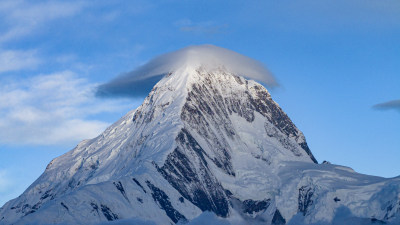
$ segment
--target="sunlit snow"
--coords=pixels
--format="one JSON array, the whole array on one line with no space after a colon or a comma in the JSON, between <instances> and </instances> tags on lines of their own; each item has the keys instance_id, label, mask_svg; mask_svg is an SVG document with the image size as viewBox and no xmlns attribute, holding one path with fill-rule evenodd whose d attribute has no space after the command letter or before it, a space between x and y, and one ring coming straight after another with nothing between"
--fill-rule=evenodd
<instances>
[{"instance_id":1,"label":"sunlit snow","mask_svg":"<svg viewBox=\"0 0 400 225\"><path fill-rule=\"evenodd\" d=\"M113 96L146 96L151 89L164 75L175 71L183 67L190 67L194 68L201 67L209 71L221 68L234 74L238 75L261 82L269 87L273 87L278 85L274 77L262 63L258 61L228 49L207 44L203 45L191 46L175 51L158 56L142 66L132 71L119 76L107 83L100 85L97 92L98 96L108 97Z\"/></svg>"}]
</instances>

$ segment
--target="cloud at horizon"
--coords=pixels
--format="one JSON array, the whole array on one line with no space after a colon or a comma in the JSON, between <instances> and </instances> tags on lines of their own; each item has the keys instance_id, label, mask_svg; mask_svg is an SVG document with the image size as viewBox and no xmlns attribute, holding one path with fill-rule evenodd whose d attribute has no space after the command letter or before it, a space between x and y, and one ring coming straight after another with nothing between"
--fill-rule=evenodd
<instances>
[{"instance_id":1,"label":"cloud at horizon","mask_svg":"<svg viewBox=\"0 0 400 225\"><path fill-rule=\"evenodd\" d=\"M396 110L400 112L400 99L396 100L394 100L378 104L374 105L373 108L377 110Z\"/></svg>"},{"instance_id":2,"label":"cloud at horizon","mask_svg":"<svg viewBox=\"0 0 400 225\"><path fill-rule=\"evenodd\" d=\"M140 67L130 72L118 76L112 80L99 86L96 95L100 97L143 97L147 95L155 84L166 74L175 71L185 65L196 66L201 66L209 70L213 70L222 66L234 74L258 81L269 87L273 87L278 86L276 79L261 62L228 49L207 44L205 45L190 46L168 53L156 57Z\"/></svg>"}]
</instances>

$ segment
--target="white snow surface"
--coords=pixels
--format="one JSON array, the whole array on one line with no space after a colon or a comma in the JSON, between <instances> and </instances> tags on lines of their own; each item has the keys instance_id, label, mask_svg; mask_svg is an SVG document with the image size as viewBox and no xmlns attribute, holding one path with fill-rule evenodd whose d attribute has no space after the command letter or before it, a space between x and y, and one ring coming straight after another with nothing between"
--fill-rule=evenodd
<instances>
[{"instance_id":1,"label":"white snow surface","mask_svg":"<svg viewBox=\"0 0 400 225\"><path fill-rule=\"evenodd\" d=\"M315 164L300 144L306 142L303 134L294 126L289 135L283 132L291 122L280 128L273 122L272 113L266 109L267 114L260 113L250 107L249 95L253 101L258 101L262 93L269 97L268 91L255 81L248 80L222 66L205 67L196 63L187 63L180 67L171 67L172 72L159 81L139 108L131 111L96 138L83 141L72 150L51 161L45 171L21 196L6 203L0 210L0 224L108 224L106 220L117 220L109 224L135 223L142 224L167 224L175 222L162 204L155 200L152 184L168 196L169 206L194 224L212 223L225 224L280 224L274 219L278 212L287 224L366 224L379 221L396 224L400 213L400 177L389 179L359 174L347 167L330 164ZM211 174L211 180L232 194L223 197L231 201L226 220L211 213L204 213L196 201L191 201L160 172L179 148L198 178ZM188 48L175 54L193 54L188 60L195 60L199 57L210 56L210 62L214 62L214 51L226 51L210 46ZM197 153L178 141L184 129L196 140L195 149L202 152L205 162L201 163ZM267 202L268 206L260 211L245 212L242 203L246 201ZM169 169L180 171L169 175L174 179L182 175L179 162ZM210 181L200 179L200 185L208 190L218 189L218 186L208 187ZM276 103L269 99L271 106L280 109ZM190 182L187 187L191 188L199 184ZM287 115L279 111L282 118Z\"/></svg>"},{"instance_id":2,"label":"white snow surface","mask_svg":"<svg viewBox=\"0 0 400 225\"><path fill-rule=\"evenodd\" d=\"M108 88L116 89L129 87L129 84L135 84L139 82L152 80L152 78L159 79L162 75L177 71L186 66L195 67L202 67L210 71L221 67L228 72L243 76L247 78L256 80L263 83L269 87L273 87L278 85L275 78L261 62L225 48L220 47L208 44L203 45L198 45L190 46L158 56L148 62L137 69L119 76L113 80L101 86L102 91L109 92Z\"/></svg>"}]
</instances>

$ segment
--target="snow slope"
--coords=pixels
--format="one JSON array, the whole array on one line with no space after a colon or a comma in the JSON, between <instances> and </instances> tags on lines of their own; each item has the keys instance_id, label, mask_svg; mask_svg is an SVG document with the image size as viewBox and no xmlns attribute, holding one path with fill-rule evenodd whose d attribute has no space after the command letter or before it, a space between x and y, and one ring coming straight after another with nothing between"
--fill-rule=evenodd
<instances>
[{"instance_id":1,"label":"snow slope","mask_svg":"<svg viewBox=\"0 0 400 225\"><path fill-rule=\"evenodd\" d=\"M222 66L210 68L204 65L183 62L182 66L167 74L154 87L141 106L127 114L94 139L82 141L76 148L50 162L45 171L21 196L5 204L0 210L0 224L94 224L107 221L130 219L138 221L149 221L159 225L196 220L207 210L222 218L233 221L240 217L241 224L284 224L295 220L304 223L333 223L342 213L349 222L353 218L371 222L395 222L400 216L400 178L387 179L359 174L346 167L328 164L318 164L307 145L305 138L262 85L228 71Z\"/></svg>"}]
</instances>

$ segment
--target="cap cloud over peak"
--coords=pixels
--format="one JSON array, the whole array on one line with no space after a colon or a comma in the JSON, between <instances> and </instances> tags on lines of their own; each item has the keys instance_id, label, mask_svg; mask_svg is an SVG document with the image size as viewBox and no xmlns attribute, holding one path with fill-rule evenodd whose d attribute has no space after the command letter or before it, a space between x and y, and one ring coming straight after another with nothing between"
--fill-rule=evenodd
<instances>
[{"instance_id":1,"label":"cap cloud over peak","mask_svg":"<svg viewBox=\"0 0 400 225\"><path fill-rule=\"evenodd\" d=\"M184 66L198 67L201 66L209 71L218 68L223 67L228 71L241 76L258 81L270 87L273 87L278 85L274 77L262 63L258 61L228 49L207 44L207 45L188 46L179 50L164 54L156 57L140 67L130 72L118 76L112 80L97 87L97 96L102 97L141 97L146 96L153 86L166 74L174 71Z\"/></svg>"}]
</instances>

